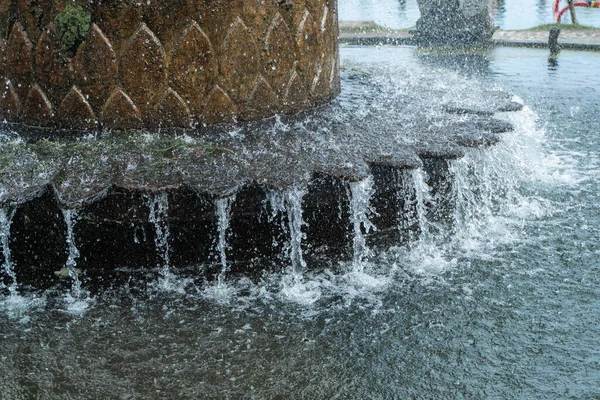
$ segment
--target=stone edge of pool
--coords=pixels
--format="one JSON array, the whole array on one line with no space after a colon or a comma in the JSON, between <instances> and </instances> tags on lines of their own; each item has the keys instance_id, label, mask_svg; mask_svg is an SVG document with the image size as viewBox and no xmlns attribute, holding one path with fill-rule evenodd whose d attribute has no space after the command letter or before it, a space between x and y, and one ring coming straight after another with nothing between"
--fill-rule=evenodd
<instances>
[{"instance_id":1,"label":"stone edge of pool","mask_svg":"<svg viewBox=\"0 0 600 400\"><path fill-rule=\"evenodd\" d=\"M341 44L356 45L416 45L415 41L408 31L384 32L345 32L341 30L339 38ZM509 31L499 30L493 35L492 42L493 46L514 47L543 48L548 48L548 32L542 31ZM593 30L569 31L562 31L559 40L560 49L571 50L600 51L600 28Z\"/></svg>"}]
</instances>

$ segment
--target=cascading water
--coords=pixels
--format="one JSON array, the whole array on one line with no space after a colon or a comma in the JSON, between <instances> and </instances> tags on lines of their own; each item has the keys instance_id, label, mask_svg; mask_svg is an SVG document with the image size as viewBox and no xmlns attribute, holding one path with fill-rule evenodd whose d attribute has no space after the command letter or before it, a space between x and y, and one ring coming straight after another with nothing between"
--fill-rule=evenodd
<instances>
[{"instance_id":1,"label":"cascading water","mask_svg":"<svg viewBox=\"0 0 600 400\"><path fill-rule=\"evenodd\" d=\"M10 208L6 209L2 208L0 211L0 240L2 247L4 262L2 269L3 274L10 280L10 284L3 286L7 287L11 296L15 295L17 291L17 280L12 263L9 241L10 237L10 229L15 210Z\"/></svg>"},{"instance_id":2,"label":"cascading water","mask_svg":"<svg viewBox=\"0 0 600 400\"><path fill-rule=\"evenodd\" d=\"M426 204L431 203L432 200L429 187L426 182L426 175L424 171L420 169L413 169L405 172L406 181L409 187L407 191L410 197L414 196L413 204L410 204L410 200L405 203L411 210L406 210L407 206L405 204L405 212L414 212L414 218L417 224L418 236L418 240L425 241L431 240L430 223L427 218L427 213ZM412 225L412 223L409 219L409 224Z\"/></svg>"},{"instance_id":3,"label":"cascading water","mask_svg":"<svg viewBox=\"0 0 600 400\"><path fill-rule=\"evenodd\" d=\"M286 213L288 218L288 222L290 237L290 258L292 265L292 270L298 274L302 273L306 270L307 266L302 254L302 242L305 237L304 233L302 231L303 222L302 215L302 199L306 192L298 188L294 188L285 191L284 193Z\"/></svg>"},{"instance_id":4,"label":"cascading water","mask_svg":"<svg viewBox=\"0 0 600 400\"><path fill-rule=\"evenodd\" d=\"M161 193L159 194L150 194L146 196L146 202L149 208L149 222L153 224L155 231L155 245L161 257L161 263L159 273L162 281L160 286L164 288L169 288L168 282L172 279L170 268L170 251L169 242L170 232L167 219L169 206L167 193Z\"/></svg>"},{"instance_id":5,"label":"cascading water","mask_svg":"<svg viewBox=\"0 0 600 400\"><path fill-rule=\"evenodd\" d=\"M369 216L377 212L370 206L370 200L374 193L373 184L373 176L369 177L361 181L349 183L350 197L350 218L353 228L353 255L352 268L354 272L362 272L364 269L364 261L370 256L370 250L366 243L365 234L377 229L370 221Z\"/></svg>"},{"instance_id":6,"label":"cascading water","mask_svg":"<svg viewBox=\"0 0 600 400\"><path fill-rule=\"evenodd\" d=\"M77 221L77 210L71 209L63 209L62 211L66 226L66 231L67 235L66 240L69 252L65 266L68 276L72 281L71 294L74 299L78 299L82 298L84 294L79 277L79 270L76 268L78 259L80 254L75 241L74 227Z\"/></svg>"},{"instance_id":7,"label":"cascading water","mask_svg":"<svg viewBox=\"0 0 600 400\"><path fill-rule=\"evenodd\" d=\"M454 233L467 242L472 242L474 238L488 238L497 237L498 231L490 235L490 231L502 225L497 223L502 216L511 212L511 208L518 207L522 201L527 201L518 189L527 180L538 179L543 172L539 167L542 157L538 152L544 136L543 132L535 128L535 116L527 106L523 111L505 116L516 127L515 131L504 135L502 142L489 149L469 149L463 159L449 161L449 172L452 177L452 196L454 204Z\"/></svg>"},{"instance_id":8,"label":"cascading water","mask_svg":"<svg viewBox=\"0 0 600 400\"><path fill-rule=\"evenodd\" d=\"M306 193L304 189L295 187L281 191L269 191L267 194L267 201L271 207L271 222L279 214L285 213L287 217L287 229L289 237L288 251L288 255L291 265L291 269L294 274L299 275L306 271L307 266L303 256L302 247L302 242L305 238L305 233L301 230L304 223L302 215L303 214L302 203L303 198Z\"/></svg>"},{"instance_id":9,"label":"cascading water","mask_svg":"<svg viewBox=\"0 0 600 400\"><path fill-rule=\"evenodd\" d=\"M227 233L230 223L231 211L231 207L235 200L235 195L223 198L220 198L215 201L216 212L218 220L217 227L218 231L217 242L217 250L219 253L219 259L221 266L217 284L219 286L223 285L229 271L229 267L227 261L227 256L226 252L228 247L227 240Z\"/></svg>"}]
</instances>

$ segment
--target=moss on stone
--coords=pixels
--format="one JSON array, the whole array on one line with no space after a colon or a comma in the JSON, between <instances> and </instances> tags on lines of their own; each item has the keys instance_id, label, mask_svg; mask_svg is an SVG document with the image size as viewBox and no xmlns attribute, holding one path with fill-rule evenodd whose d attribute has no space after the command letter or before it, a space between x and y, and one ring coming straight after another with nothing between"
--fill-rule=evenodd
<instances>
[{"instance_id":1,"label":"moss on stone","mask_svg":"<svg viewBox=\"0 0 600 400\"><path fill-rule=\"evenodd\" d=\"M55 17L55 25L61 41L61 50L67 53L74 54L79 44L87 38L91 25L91 16L90 12L85 10L81 5L74 3L69 3L65 6L64 10Z\"/></svg>"}]
</instances>

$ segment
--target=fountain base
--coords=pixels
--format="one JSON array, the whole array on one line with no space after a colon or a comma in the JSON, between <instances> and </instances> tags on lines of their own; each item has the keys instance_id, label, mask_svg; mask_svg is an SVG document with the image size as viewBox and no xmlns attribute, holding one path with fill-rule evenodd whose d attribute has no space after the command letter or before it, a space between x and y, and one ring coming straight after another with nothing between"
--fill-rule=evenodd
<instances>
[{"instance_id":1,"label":"fountain base","mask_svg":"<svg viewBox=\"0 0 600 400\"><path fill-rule=\"evenodd\" d=\"M356 106L355 93L361 93L366 104L376 104L377 85L365 85L363 72L345 74L347 91L330 105L289 117L278 117L256 122L208 127L176 136L135 132L111 132L74 139L33 140L4 127L0 167L0 202L4 209L15 210L8 234L11 260L5 260L20 286L45 289L68 284L77 276L91 292L135 276L155 278L173 272L202 276L208 280L241 274L256 278L266 271L291 269L299 274L306 269L337 268L330 260L361 262L368 259L371 249L385 249L418 238L424 206L430 216L447 224L451 206L451 176L447 162L462 157L468 148L494 145L513 125L493 117L496 112L516 111L521 107L506 92L485 89L486 102L458 103L455 98L423 110L428 118L398 118L397 107L406 107L405 102L365 115L346 109ZM434 199L425 205L418 197L415 174L424 176ZM7 273L4 281L9 284L13 281Z\"/></svg>"}]
</instances>

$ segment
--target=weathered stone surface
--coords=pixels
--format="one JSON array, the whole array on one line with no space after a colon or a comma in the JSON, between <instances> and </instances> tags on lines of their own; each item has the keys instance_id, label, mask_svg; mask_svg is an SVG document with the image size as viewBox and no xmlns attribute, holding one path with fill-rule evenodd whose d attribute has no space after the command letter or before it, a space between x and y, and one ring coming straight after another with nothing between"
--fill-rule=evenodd
<instances>
[{"instance_id":1,"label":"weathered stone surface","mask_svg":"<svg viewBox=\"0 0 600 400\"><path fill-rule=\"evenodd\" d=\"M80 90L74 85L62 101L58 110L57 117L66 125L75 120L79 126L89 127L93 127L96 121L96 117L90 105Z\"/></svg>"},{"instance_id":2,"label":"weathered stone surface","mask_svg":"<svg viewBox=\"0 0 600 400\"><path fill-rule=\"evenodd\" d=\"M293 107L297 105L303 105L308 99L308 94L306 88L296 70L293 70L290 77L285 91L284 104L288 106Z\"/></svg>"},{"instance_id":3,"label":"weathered stone surface","mask_svg":"<svg viewBox=\"0 0 600 400\"><path fill-rule=\"evenodd\" d=\"M141 125L141 115L139 110L129 96L118 87L110 96L103 108L101 116L107 122L108 126L118 129L125 129L129 127L135 127L139 128Z\"/></svg>"},{"instance_id":4,"label":"weathered stone surface","mask_svg":"<svg viewBox=\"0 0 600 400\"><path fill-rule=\"evenodd\" d=\"M23 106L23 114L27 120L40 125L48 125L54 116L54 113L52 105L43 91L36 83L29 91Z\"/></svg>"},{"instance_id":5,"label":"weathered stone surface","mask_svg":"<svg viewBox=\"0 0 600 400\"><path fill-rule=\"evenodd\" d=\"M0 77L4 77L5 76L6 68L6 56L5 58L6 52L6 42L4 39L0 39Z\"/></svg>"},{"instance_id":6,"label":"weathered stone surface","mask_svg":"<svg viewBox=\"0 0 600 400\"><path fill-rule=\"evenodd\" d=\"M187 102L193 109L195 113L200 112L199 108L207 92L209 85L213 82L218 72L216 61L216 54L208 37L197 23L194 20L184 32L178 42L171 60L170 69L170 84Z\"/></svg>"},{"instance_id":7,"label":"weathered stone surface","mask_svg":"<svg viewBox=\"0 0 600 400\"><path fill-rule=\"evenodd\" d=\"M76 72L76 82L86 96L94 110L100 110L110 95L110 88L117 81L118 67L117 54L108 39L97 25L93 24L87 40L78 48L77 54L73 62Z\"/></svg>"},{"instance_id":8,"label":"weathered stone surface","mask_svg":"<svg viewBox=\"0 0 600 400\"><path fill-rule=\"evenodd\" d=\"M281 98L285 97L286 90L294 67L295 57L292 44L293 42L293 37L287 24L281 14L277 13L274 17L267 32L263 45L264 52L263 67L263 73L274 89L276 94Z\"/></svg>"},{"instance_id":9,"label":"weathered stone surface","mask_svg":"<svg viewBox=\"0 0 600 400\"><path fill-rule=\"evenodd\" d=\"M36 47L35 57L36 63L37 82L49 95L49 100L57 104L70 88L72 79L70 70L67 59L61 55L59 51L61 44L53 23L50 23L47 28L43 31Z\"/></svg>"},{"instance_id":10,"label":"weathered stone surface","mask_svg":"<svg viewBox=\"0 0 600 400\"><path fill-rule=\"evenodd\" d=\"M162 45L154 33L150 31L146 25L142 23L138 30L130 40L122 55L120 68L121 78L125 90L129 93L132 100L143 113L149 108L151 102L164 86L167 78L166 59L166 53Z\"/></svg>"},{"instance_id":11,"label":"weathered stone surface","mask_svg":"<svg viewBox=\"0 0 600 400\"><path fill-rule=\"evenodd\" d=\"M222 80L228 83L229 90L232 95L237 101L244 101L250 93L252 81L256 75L260 73L260 54L257 46L253 39L249 29L239 16L232 24L223 43L221 51L220 70L222 76Z\"/></svg>"},{"instance_id":12,"label":"weathered stone surface","mask_svg":"<svg viewBox=\"0 0 600 400\"><path fill-rule=\"evenodd\" d=\"M172 89L168 88L155 110L153 115L155 122L158 126L171 127L189 127L191 122L191 113L184 99L176 92Z\"/></svg>"},{"instance_id":13,"label":"weathered stone surface","mask_svg":"<svg viewBox=\"0 0 600 400\"><path fill-rule=\"evenodd\" d=\"M297 66L300 73L304 78L304 82L311 84L314 78L321 56L318 33L319 29L313 15L305 8L296 29L295 39L298 49L300 55Z\"/></svg>"},{"instance_id":14,"label":"weathered stone surface","mask_svg":"<svg viewBox=\"0 0 600 400\"><path fill-rule=\"evenodd\" d=\"M17 120L20 111L21 105L19 97L12 83L8 80L6 80L1 88L0 97L0 117L10 120Z\"/></svg>"},{"instance_id":15,"label":"weathered stone surface","mask_svg":"<svg viewBox=\"0 0 600 400\"><path fill-rule=\"evenodd\" d=\"M222 122L235 122L235 116L237 113L237 108L225 91L218 86L215 86L208 96L204 108L204 122L210 124Z\"/></svg>"},{"instance_id":16,"label":"weathered stone surface","mask_svg":"<svg viewBox=\"0 0 600 400\"><path fill-rule=\"evenodd\" d=\"M32 61L32 45L28 37L21 24L18 22L14 24L7 43L6 54L7 74L13 84L16 91L20 98L25 98L29 89L31 82L33 70Z\"/></svg>"},{"instance_id":17,"label":"weathered stone surface","mask_svg":"<svg viewBox=\"0 0 600 400\"><path fill-rule=\"evenodd\" d=\"M160 126L188 128L195 123L218 123L266 118L277 113L291 113L330 101L339 91L339 73L337 51L337 5L335 0L266 1L258 0L239 0L232 2L155 0L151 2L98 0L81 4L91 19L91 27L72 48L64 49L55 26L56 17L71 0L57 0L42 2L0 0L0 78L10 80L13 89L6 90L2 102L12 105L1 113L10 121L37 124L15 101L27 99L30 89L37 84L53 107L61 110L59 117L47 121L49 125L79 129L89 129L81 115L95 115L97 128L154 128ZM74 86L86 102L70 93ZM114 106L115 99L120 99L120 107ZM126 96L113 96L120 91ZM68 103L61 107L68 95ZM78 103L84 110L76 110ZM120 122L115 124L116 114Z\"/></svg>"},{"instance_id":18,"label":"weathered stone surface","mask_svg":"<svg viewBox=\"0 0 600 400\"><path fill-rule=\"evenodd\" d=\"M248 119L253 119L260 118L261 115L268 115L273 107L274 108L277 103L277 96L269 84L262 75L259 75L253 87L248 100L248 107L251 108L246 111L248 115Z\"/></svg>"}]
</instances>

